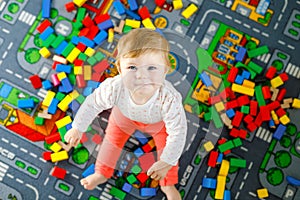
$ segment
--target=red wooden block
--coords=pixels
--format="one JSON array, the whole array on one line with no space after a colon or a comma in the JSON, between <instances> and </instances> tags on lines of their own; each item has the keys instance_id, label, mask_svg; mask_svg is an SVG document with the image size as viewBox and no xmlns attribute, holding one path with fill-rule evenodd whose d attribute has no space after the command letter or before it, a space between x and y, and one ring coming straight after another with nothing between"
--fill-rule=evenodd
<instances>
[{"instance_id":1,"label":"red wooden block","mask_svg":"<svg viewBox=\"0 0 300 200\"><path fill-rule=\"evenodd\" d=\"M226 96L230 98L231 99L235 99L236 98L235 93L230 89L232 88L229 87L225 88Z\"/></svg>"},{"instance_id":2,"label":"red wooden block","mask_svg":"<svg viewBox=\"0 0 300 200\"><path fill-rule=\"evenodd\" d=\"M95 25L93 20L87 15L82 21L82 24L86 27L92 27L90 26Z\"/></svg>"},{"instance_id":3,"label":"red wooden block","mask_svg":"<svg viewBox=\"0 0 300 200\"><path fill-rule=\"evenodd\" d=\"M213 105L221 101L221 100L220 96L212 96L208 98L208 103L211 105Z\"/></svg>"},{"instance_id":4,"label":"red wooden block","mask_svg":"<svg viewBox=\"0 0 300 200\"><path fill-rule=\"evenodd\" d=\"M265 100L266 99L270 99L272 95L271 94L270 87L268 86L264 86L262 88L262 92Z\"/></svg>"},{"instance_id":5,"label":"red wooden block","mask_svg":"<svg viewBox=\"0 0 300 200\"><path fill-rule=\"evenodd\" d=\"M101 73L93 72L91 79L92 80L97 82L101 82L100 81L102 74Z\"/></svg>"},{"instance_id":6,"label":"red wooden block","mask_svg":"<svg viewBox=\"0 0 300 200\"><path fill-rule=\"evenodd\" d=\"M257 7L259 3L259 0L250 0L249 5Z\"/></svg>"},{"instance_id":7,"label":"red wooden block","mask_svg":"<svg viewBox=\"0 0 300 200\"><path fill-rule=\"evenodd\" d=\"M211 151L209 155L208 162L208 166L213 167L213 168L216 167L217 160L218 156L219 153L216 151Z\"/></svg>"},{"instance_id":8,"label":"red wooden block","mask_svg":"<svg viewBox=\"0 0 300 200\"><path fill-rule=\"evenodd\" d=\"M76 47L78 49L82 52L84 52L86 48L86 45L80 42L79 42ZM77 66L78 66L78 65L77 64Z\"/></svg>"},{"instance_id":9,"label":"red wooden block","mask_svg":"<svg viewBox=\"0 0 300 200\"><path fill-rule=\"evenodd\" d=\"M74 66L83 66L84 65L84 61L79 59L75 59L74 62Z\"/></svg>"},{"instance_id":10,"label":"red wooden block","mask_svg":"<svg viewBox=\"0 0 300 200\"><path fill-rule=\"evenodd\" d=\"M82 75L77 75L76 78L76 83L79 89L80 88L84 88L86 85L86 81L85 83L84 76Z\"/></svg>"},{"instance_id":11,"label":"red wooden block","mask_svg":"<svg viewBox=\"0 0 300 200\"><path fill-rule=\"evenodd\" d=\"M253 122L254 118L249 114L245 116L243 120L244 122L248 124L252 122Z\"/></svg>"},{"instance_id":12,"label":"red wooden block","mask_svg":"<svg viewBox=\"0 0 300 200\"><path fill-rule=\"evenodd\" d=\"M84 143L88 141L88 138L86 133L83 133L80 141L82 143Z\"/></svg>"},{"instance_id":13,"label":"red wooden block","mask_svg":"<svg viewBox=\"0 0 300 200\"><path fill-rule=\"evenodd\" d=\"M250 101L248 96L247 95L243 95L239 97L237 98L239 99L237 99L239 107L249 104Z\"/></svg>"},{"instance_id":14,"label":"red wooden block","mask_svg":"<svg viewBox=\"0 0 300 200\"><path fill-rule=\"evenodd\" d=\"M43 152L42 157L43 155L43 159L47 161L51 160L51 156L52 152Z\"/></svg>"},{"instance_id":15,"label":"red wooden block","mask_svg":"<svg viewBox=\"0 0 300 200\"><path fill-rule=\"evenodd\" d=\"M67 12L71 12L75 10L76 8L75 4L73 2L69 2L65 4L65 8Z\"/></svg>"},{"instance_id":16,"label":"red wooden block","mask_svg":"<svg viewBox=\"0 0 300 200\"><path fill-rule=\"evenodd\" d=\"M110 19L110 15L107 13L105 14L97 15L94 19L95 23L98 24L107 20Z\"/></svg>"},{"instance_id":17,"label":"red wooden block","mask_svg":"<svg viewBox=\"0 0 300 200\"><path fill-rule=\"evenodd\" d=\"M155 0L155 4L159 7L162 7L166 2L166 0Z\"/></svg>"},{"instance_id":18,"label":"red wooden block","mask_svg":"<svg viewBox=\"0 0 300 200\"><path fill-rule=\"evenodd\" d=\"M251 132L255 131L257 128L256 124L253 122L252 122L247 125L247 129ZM241 136L241 138L242 138L242 137Z\"/></svg>"},{"instance_id":19,"label":"red wooden block","mask_svg":"<svg viewBox=\"0 0 300 200\"><path fill-rule=\"evenodd\" d=\"M231 153L231 150L227 150L222 153L225 155L227 155Z\"/></svg>"},{"instance_id":20,"label":"red wooden block","mask_svg":"<svg viewBox=\"0 0 300 200\"><path fill-rule=\"evenodd\" d=\"M237 100L233 100L228 102L225 104L226 111L227 110L233 108L239 107L238 106L238 101Z\"/></svg>"},{"instance_id":21,"label":"red wooden block","mask_svg":"<svg viewBox=\"0 0 300 200\"><path fill-rule=\"evenodd\" d=\"M280 107L280 103L278 101L274 101L272 102L268 104L267 104L269 111L275 110L276 109Z\"/></svg>"},{"instance_id":22,"label":"red wooden block","mask_svg":"<svg viewBox=\"0 0 300 200\"><path fill-rule=\"evenodd\" d=\"M285 96L287 91L286 88L281 88L277 96L277 99L276 100L280 102L284 99Z\"/></svg>"},{"instance_id":23,"label":"red wooden block","mask_svg":"<svg viewBox=\"0 0 300 200\"><path fill-rule=\"evenodd\" d=\"M247 131L243 129L242 128L239 132L239 137L242 139L246 139L247 135ZM253 123L252 123L252 124L256 125Z\"/></svg>"},{"instance_id":24,"label":"red wooden block","mask_svg":"<svg viewBox=\"0 0 300 200\"><path fill-rule=\"evenodd\" d=\"M101 73L109 67L109 64L107 60L105 59L101 61L94 66L93 69L95 72Z\"/></svg>"},{"instance_id":25,"label":"red wooden block","mask_svg":"<svg viewBox=\"0 0 300 200\"><path fill-rule=\"evenodd\" d=\"M64 179L67 171L65 169L55 166L54 166L52 170L52 171L51 175L60 179Z\"/></svg>"},{"instance_id":26,"label":"red wooden block","mask_svg":"<svg viewBox=\"0 0 300 200\"><path fill-rule=\"evenodd\" d=\"M61 63L57 62L59 61L54 61L52 65L52 69L56 70L56 65Z\"/></svg>"},{"instance_id":27,"label":"red wooden block","mask_svg":"<svg viewBox=\"0 0 300 200\"><path fill-rule=\"evenodd\" d=\"M228 75L227 80L232 83L234 83L235 80L238 73L238 68L234 67L231 67L230 71Z\"/></svg>"},{"instance_id":28,"label":"red wooden block","mask_svg":"<svg viewBox=\"0 0 300 200\"><path fill-rule=\"evenodd\" d=\"M251 100L250 103L250 114L249 112L250 115L255 116L257 115L257 112L258 102L254 100Z\"/></svg>"},{"instance_id":29,"label":"red wooden block","mask_svg":"<svg viewBox=\"0 0 300 200\"><path fill-rule=\"evenodd\" d=\"M288 73L283 72L285 73L282 73L279 75L283 82L286 82L289 78L287 74Z\"/></svg>"},{"instance_id":30,"label":"red wooden block","mask_svg":"<svg viewBox=\"0 0 300 200\"><path fill-rule=\"evenodd\" d=\"M260 109L260 113L262 121L269 121L271 119L271 115L269 110L268 107L269 106L261 106Z\"/></svg>"},{"instance_id":31,"label":"red wooden block","mask_svg":"<svg viewBox=\"0 0 300 200\"><path fill-rule=\"evenodd\" d=\"M102 138L99 134L95 134L94 136L93 134L92 141L96 144L100 144L102 142Z\"/></svg>"},{"instance_id":32,"label":"red wooden block","mask_svg":"<svg viewBox=\"0 0 300 200\"><path fill-rule=\"evenodd\" d=\"M95 25L94 25L90 27L90 30L86 36L88 38L92 40L93 40L98 33L99 32L99 28Z\"/></svg>"},{"instance_id":33,"label":"red wooden block","mask_svg":"<svg viewBox=\"0 0 300 200\"><path fill-rule=\"evenodd\" d=\"M239 136L239 132L240 132L238 129L234 128L232 128L229 134L231 134L229 135L235 138Z\"/></svg>"},{"instance_id":34,"label":"red wooden block","mask_svg":"<svg viewBox=\"0 0 300 200\"><path fill-rule=\"evenodd\" d=\"M90 28L85 27L83 28L82 28L78 34L78 36L85 36L89 33L90 29Z\"/></svg>"},{"instance_id":35,"label":"red wooden block","mask_svg":"<svg viewBox=\"0 0 300 200\"><path fill-rule=\"evenodd\" d=\"M45 19L37 28L36 30L40 33L41 33L48 27L52 25L51 21L50 21L47 19Z\"/></svg>"},{"instance_id":36,"label":"red wooden block","mask_svg":"<svg viewBox=\"0 0 300 200\"><path fill-rule=\"evenodd\" d=\"M45 136L45 141L47 144L51 144L57 141L61 140L61 137L59 133L55 133L55 134L50 135L46 137Z\"/></svg>"},{"instance_id":37,"label":"red wooden block","mask_svg":"<svg viewBox=\"0 0 300 200\"><path fill-rule=\"evenodd\" d=\"M280 108L276 110L276 114L279 118L286 114L286 111L282 108L280 106Z\"/></svg>"},{"instance_id":38,"label":"red wooden block","mask_svg":"<svg viewBox=\"0 0 300 200\"><path fill-rule=\"evenodd\" d=\"M254 122L257 127L261 126L261 125L263 121L262 122L261 112L259 112Z\"/></svg>"},{"instance_id":39,"label":"red wooden block","mask_svg":"<svg viewBox=\"0 0 300 200\"><path fill-rule=\"evenodd\" d=\"M240 43L241 46L245 46L248 41L248 39L244 36L243 36Z\"/></svg>"},{"instance_id":40,"label":"red wooden block","mask_svg":"<svg viewBox=\"0 0 300 200\"><path fill-rule=\"evenodd\" d=\"M149 11L147 7L145 6L141 7L138 11L138 13L142 19L151 18L150 12Z\"/></svg>"},{"instance_id":41,"label":"red wooden block","mask_svg":"<svg viewBox=\"0 0 300 200\"><path fill-rule=\"evenodd\" d=\"M236 127L239 127L241 122L243 118L243 113L239 112L241 111L237 111L236 110L235 115L232 121L232 125Z\"/></svg>"},{"instance_id":42,"label":"red wooden block","mask_svg":"<svg viewBox=\"0 0 300 200\"><path fill-rule=\"evenodd\" d=\"M33 75L29 77L29 79L31 82L32 86L36 89L38 89L42 87L42 82L39 76L37 75Z\"/></svg>"},{"instance_id":43,"label":"red wooden block","mask_svg":"<svg viewBox=\"0 0 300 200\"><path fill-rule=\"evenodd\" d=\"M150 152L152 149L152 148L147 142L146 144L142 146L143 151L146 153Z\"/></svg>"},{"instance_id":44,"label":"red wooden block","mask_svg":"<svg viewBox=\"0 0 300 200\"><path fill-rule=\"evenodd\" d=\"M271 78L272 80L275 75L277 71L278 70L274 67L273 66L269 67L265 75L265 77L271 80Z\"/></svg>"},{"instance_id":45,"label":"red wooden block","mask_svg":"<svg viewBox=\"0 0 300 200\"><path fill-rule=\"evenodd\" d=\"M146 173L139 173L136 177L141 183L145 183L148 179L149 178Z\"/></svg>"},{"instance_id":46,"label":"red wooden block","mask_svg":"<svg viewBox=\"0 0 300 200\"><path fill-rule=\"evenodd\" d=\"M151 166L152 166L155 161L155 157L154 157L153 153L146 153L144 154L138 158L139 162L140 162L140 166L145 173Z\"/></svg>"}]
</instances>

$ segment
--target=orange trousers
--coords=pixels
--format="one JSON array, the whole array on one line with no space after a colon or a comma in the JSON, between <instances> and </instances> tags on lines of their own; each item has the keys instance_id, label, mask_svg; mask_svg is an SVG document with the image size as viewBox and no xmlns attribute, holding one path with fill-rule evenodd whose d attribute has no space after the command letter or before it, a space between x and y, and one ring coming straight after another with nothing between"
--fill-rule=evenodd
<instances>
[{"instance_id":1,"label":"orange trousers","mask_svg":"<svg viewBox=\"0 0 300 200\"><path fill-rule=\"evenodd\" d=\"M166 140L167 136L165 125L162 121L157 123L151 124L144 124L139 122L133 121L123 115L117 107L114 107L110 116L105 136L97 156L95 167L95 172L103 175L108 178L112 177L117 162L120 156L122 151L126 151L123 148L125 144L133 133L137 130L147 133L153 137L156 146L158 161L160 158L160 156L166 144ZM178 162L177 165L172 167L168 172L165 178L159 181L161 186L174 185L178 183Z\"/></svg>"}]
</instances>

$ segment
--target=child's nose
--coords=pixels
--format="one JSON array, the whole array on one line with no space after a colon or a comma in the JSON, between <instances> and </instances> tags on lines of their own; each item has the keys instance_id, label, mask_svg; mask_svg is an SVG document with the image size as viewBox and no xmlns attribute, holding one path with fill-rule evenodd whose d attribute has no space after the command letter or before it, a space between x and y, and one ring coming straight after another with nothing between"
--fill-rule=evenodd
<instances>
[{"instance_id":1,"label":"child's nose","mask_svg":"<svg viewBox=\"0 0 300 200\"><path fill-rule=\"evenodd\" d=\"M141 78L139 79L143 78L147 78L148 76L147 70L143 68L141 68L137 70L136 74L137 78Z\"/></svg>"}]
</instances>

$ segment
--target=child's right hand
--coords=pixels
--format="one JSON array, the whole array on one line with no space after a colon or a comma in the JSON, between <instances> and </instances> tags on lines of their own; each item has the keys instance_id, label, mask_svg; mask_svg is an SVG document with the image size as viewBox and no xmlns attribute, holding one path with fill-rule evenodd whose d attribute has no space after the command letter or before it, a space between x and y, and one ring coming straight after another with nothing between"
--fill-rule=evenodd
<instances>
[{"instance_id":1,"label":"child's right hand","mask_svg":"<svg viewBox=\"0 0 300 200\"><path fill-rule=\"evenodd\" d=\"M65 141L74 147L76 147L79 143L81 139L82 135L81 131L80 133L76 128L70 128L72 129L68 130L64 137Z\"/></svg>"}]
</instances>

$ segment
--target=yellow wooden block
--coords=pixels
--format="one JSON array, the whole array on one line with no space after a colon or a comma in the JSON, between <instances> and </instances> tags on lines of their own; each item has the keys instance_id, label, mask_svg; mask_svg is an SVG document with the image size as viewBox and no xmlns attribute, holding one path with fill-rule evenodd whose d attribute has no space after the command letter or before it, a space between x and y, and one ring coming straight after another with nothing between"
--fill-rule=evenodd
<instances>
[{"instance_id":1,"label":"yellow wooden block","mask_svg":"<svg viewBox=\"0 0 300 200\"><path fill-rule=\"evenodd\" d=\"M300 99L294 98L293 100L292 107L294 108L298 108L299 110L300 106Z\"/></svg>"},{"instance_id":2,"label":"yellow wooden block","mask_svg":"<svg viewBox=\"0 0 300 200\"><path fill-rule=\"evenodd\" d=\"M49 107L52 101L56 94L55 92L49 90L48 92L47 90L47 93L42 103L42 105Z\"/></svg>"},{"instance_id":3,"label":"yellow wooden block","mask_svg":"<svg viewBox=\"0 0 300 200\"><path fill-rule=\"evenodd\" d=\"M125 21L125 25L129 26L133 28L140 28L141 22L137 20L127 19Z\"/></svg>"},{"instance_id":4,"label":"yellow wooden block","mask_svg":"<svg viewBox=\"0 0 300 200\"><path fill-rule=\"evenodd\" d=\"M263 188L261 189L257 189L257 192L258 198L263 199L261 198L265 198L269 196L267 188Z\"/></svg>"},{"instance_id":5,"label":"yellow wooden block","mask_svg":"<svg viewBox=\"0 0 300 200\"><path fill-rule=\"evenodd\" d=\"M223 102L219 102L215 104L214 105L216 109L218 113L219 112L225 109L224 103Z\"/></svg>"},{"instance_id":6,"label":"yellow wooden block","mask_svg":"<svg viewBox=\"0 0 300 200\"><path fill-rule=\"evenodd\" d=\"M84 76L84 80L91 80L92 74L92 67L89 65L85 65L84 68L84 74L83 72Z\"/></svg>"},{"instance_id":7,"label":"yellow wooden block","mask_svg":"<svg viewBox=\"0 0 300 200\"><path fill-rule=\"evenodd\" d=\"M61 73L57 73L57 77L59 80L60 81L64 79L65 78L67 78L67 76L65 72L59 72Z\"/></svg>"},{"instance_id":8,"label":"yellow wooden block","mask_svg":"<svg viewBox=\"0 0 300 200\"><path fill-rule=\"evenodd\" d=\"M74 5L75 4L79 7L80 7L88 0L73 0Z\"/></svg>"},{"instance_id":9,"label":"yellow wooden block","mask_svg":"<svg viewBox=\"0 0 300 200\"><path fill-rule=\"evenodd\" d=\"M79 75L83 74L82 66L74 66L74 73L75 75Z\"/></svg>"},{"instance_id":10,"label":"yellow wooden block","mask_svg":"<svg viewBox=\"0 0 300 200\"><path fill-rule=\"evenodd\" d=\"M274 110L271 111L271 116L274 121L278 121L278 117Z\"/></svg>"},{"instance_id":11,"label":"yellow wooden block","mask_svg":"<svg viewBox=\"0 0 300 200\"><path fill-rule=\"evenodd\" d=\"M249 88L254 88L255 87L255 83L246 79L244 79L242 86Z\"/></svg>"},{"instance_id":12,"label":"yellow wooden block","mask_svg":"<svg viewBox=\"0 0 300 200\"><path fill-rule=\"evenodd\" d=\"M51 55L51 52L45 47L44 47L40 49L39 52L42 57L47 58Z\"/></svg>"},{"instance_id":13,"label":"yellow wooden block","mask_svg":"<svg viewBox=\"0 0 300 200\"><path fill-rule=\"evenodd\" d=\"M210 152L214 147L213 143L211 141L207 141L206 144L205 142L203 146L206 151L206 152Z\"/></svg>"},{"instance_id":14,"label":"yellow wooden block","mask_svg":"<svg viewBox=\"0 0 300 200\"><path fill-rule=\"evenodd\" d=\"M90 57L94 55L95 54L95 50L93 48L87 47L84 53L85 54Z\"/></svg>"},{"instance_id":15,"label":"yellow wooden block","mask_svg":"<svg viewBox=\"0 0 300 200\"><path fill-rule=\"evenodd\" d=\"M59 108L61 108L59 109L65 112L67 111L69 104L74 100L68 95L66 95L62 101L56 106Z\"/></svg>"},{"instance_id":16,"label":"yellow wooden block","mask_svg":"<svg viewBox=\"0 0 300 200\"><path fill-rule=\"evenodd\" d=\"M191 17L198 9L196 5L192 3L193 4L191 4L184 10L182 10L184 11L180 14L187 19Z\"/></svg>"},{"instance_id":17,"label":"yellow wooden block","mask_svg":"<svg viewBox=\"0 0 300 200\"><path fill-rule=\"evenodd\" d=\"M112 28L111 27L108 31L108 42L111 43L113 42L114 36L114 29Z\"/></svg>"},{"instance_id":18,"label":"yellow wooden block","mask_svg":"<svg viewBox=\"0 0 300 200\"><path fill-rule=\"evenodd\" d=\"M50 147L51 150L56 153L60 151L62 148L57 142L54 142Z\"/></svg>"},{"instance_id":19,"label":"yellow wooden block","mask_svg":"<svg viewBox=\"0 0 300 200\"><path fill-rule=\"evenodd\" d=\"M56 162L68 159L69 157L67 151L64 150L56 153L53 153L50 155L51 159L52 162Z\"/></svg>"},{"instance_id":20,"label":"yellow wooden block","mask_svg":"<svg viewBox=\"0 0 300 200\"><path fill-rule=\"evenodd\" d=\"M69 116L65 116L65 117L55 122L56 125L58 129L59 129L67 125L68 123L69 125L72 121L71 117Z\"/></svg>"},{"instance_id":21,"label":"yellow wooden block","mask_svg":"<svg viewBox=\"0 0 300 200\"><path fill-rule=\"evenodd\" d=\"M156 28L152 22L150 18L145 18L147 19L142 20L142 23L144 27L152 30L155 30Z\"/></svg>"},{"instance_id":22,"label":"yellow wooden block","mask_svg":"<svg viewBox=\"0 0 300 200\"><path fill-rule=\"evenodd\" d=\"M226 176L222 176L218 175L217 178L217 184L215 192L215 199L223 199L224 195L225 188L226 184Z\"/></svg>"},{"instance_id":23,"label":"yellow wooden block","mask_svg":"<svg viewBox=\"0 0 300 200\"><path fill-rule=\"evenodd\" d=\"M178 10L182 8L183 6L182 0L173 0L172 4L173 2L173 6L174 10Z\"/></svg>"},{"instance_id":24,"label":"yellow wooden block","mask_svg":"<svg viewBox=\"0 0 300 200\"><path fill-rule=\"evenodd\" d=\"M248 88L244 86L233 83L232 86L232 88L231 88L233 92L235 92L243 94L250 96L254 96L254 91L256 91L252 88Z\"/></svg>"},{"instance_id":25,"label":"yellow wooden block","mask_svg":"<svg viewBox=\"0 0 300 200\"><path fill-rule=\"evenodd\" d=\"M221 165L219 172L219 175L223 176L227 176L229 171L230 166L230 162L226 160L223 159Z\"/></svg>"},{"instance_id":26,"label":"yellow wooden block","mask_svg":"<svg viewBox=\"0 0 300 200\"><path fill-rule=\"evenodd\" d=\"M79 96L79 92L77 90L73 90L72 92L68 94L73 100L77 98Z\"/></svg>"},{"instance_id":27,"label":"yellow wooden block","mask_svg":"<svg viewBox=\"0 0 300 200\"><path fill-rule=\"evenodd\" d=\"M276 88L282 85L283 83L284 85L284 83L281 78L282 77L278 76L272 79L271 80L270 82L273 88Z\"/></svg>"},{"instance_id":28,"label":"yellow wooden block","mask_svg":"<svg viewBox=\"0 0 300 200\"><path fill-rule=\"evenodd\" d=\"M74 47L76 48L73 48L73 49L66 58L68 62L69 61L71 63L73 63L76 58L78 57L81 52L78 48Z\"/></svg>"},{"instance_id":29,"label":"yellow wooden block","mask_svg":"<svg viewBox=\"0 0 300 200\"><path fill-rule=\"evenodd\" d=\"M278 119L280 120L279 121L284 125L288 124L290 122L290 118L286 115L284 115Z\"/></svg>"}]
</instances>

